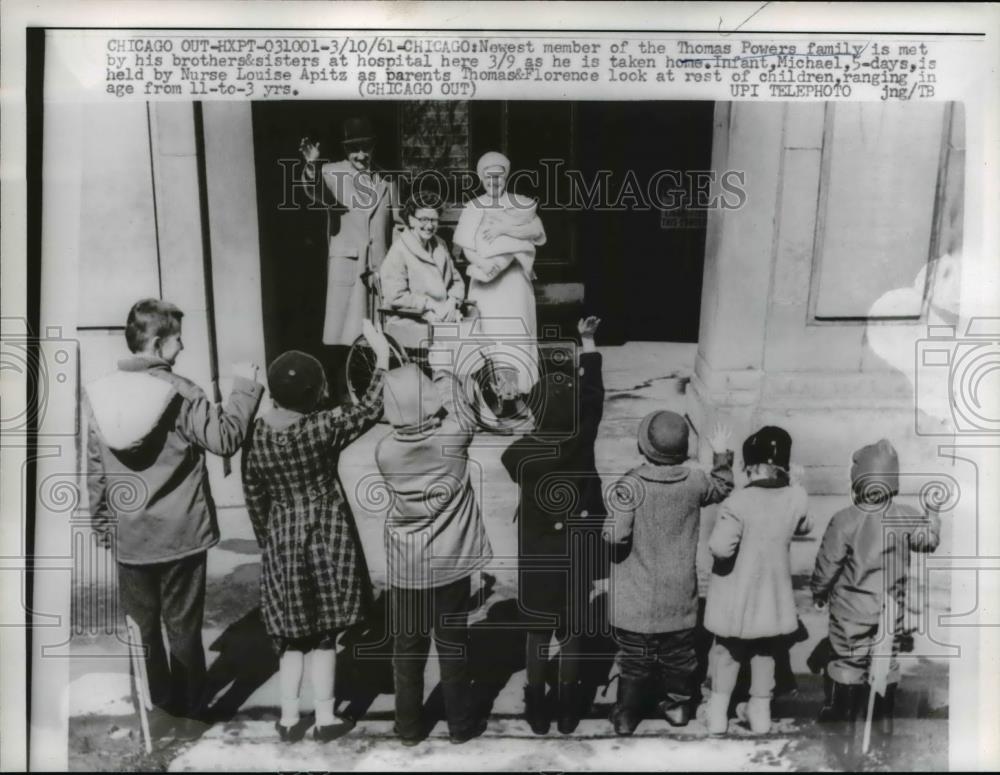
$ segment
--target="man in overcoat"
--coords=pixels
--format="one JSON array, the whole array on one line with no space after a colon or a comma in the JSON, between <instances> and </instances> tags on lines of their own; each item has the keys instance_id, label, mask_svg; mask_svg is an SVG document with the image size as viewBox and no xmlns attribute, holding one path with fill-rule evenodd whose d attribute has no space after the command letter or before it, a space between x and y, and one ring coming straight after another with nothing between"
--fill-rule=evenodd
<instances>
[{"instance_id":1,"label":"man in overcoat","mask_svg":"<svg viewBox=\"0 0 1000 775\"><path fill-rule=\"evenodd\" d=\"M300 149L304 159L303 182L312 201L327 206L328 265L326 302L322 343L335 349L329 354L335 392L343 392L343 368L347 350L360 334L362 321L374 310L370 310L372 285L392 239L396 193L391 179L373 166L375 135L369 120L363 117L347 119L343 124L343 147L346 159L319 164L320 145L307 137L302 139Z\"/></svg>"}]
</instances>

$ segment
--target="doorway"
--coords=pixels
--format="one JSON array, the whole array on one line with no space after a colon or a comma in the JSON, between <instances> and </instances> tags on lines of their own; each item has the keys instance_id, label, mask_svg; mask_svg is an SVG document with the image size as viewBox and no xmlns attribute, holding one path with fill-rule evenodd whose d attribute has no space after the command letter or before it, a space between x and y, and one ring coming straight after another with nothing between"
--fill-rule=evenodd
<instances>
[{"instance_id":1,"label":"doorway","mask_svg":"<svg viewBox=\"0 0 1000 775\"><path fill-rule=\"evenodd\" d=\"M322 343L327 281L327 211L321 207L310 207L308 198L302 190L293 190L293 177L301 173L300 140L307 136L320 142L320 160L333 161L343 159L341 125L346 118L365 115L372 123L377 139L374 159L377 167L398 169L399 158L397 109L395 103L350 101L277 101L252 103L254 158L257 187L265 352L268 363L287 349L302 349L326 363L327 356Z\"/></svg>"},{"instance_id":2,"label":"doorway","mask_svg":"<svg viewBox=\"0 0 1000 775\"><path fill-rule=\"evenodd\" d=\"M583 102L578 104L578 161L585 180L601 174L607 175L609 200L604 208L586 213L581 224L581 259L587 307L603 317L609 344L636 341L697 342L698 334L707 217L707 212L691 208L692 202L682 202L678 191L691 192L696 172L711 170L714 102L650 101L642 102Z\"/></svg>"}]
</instances>

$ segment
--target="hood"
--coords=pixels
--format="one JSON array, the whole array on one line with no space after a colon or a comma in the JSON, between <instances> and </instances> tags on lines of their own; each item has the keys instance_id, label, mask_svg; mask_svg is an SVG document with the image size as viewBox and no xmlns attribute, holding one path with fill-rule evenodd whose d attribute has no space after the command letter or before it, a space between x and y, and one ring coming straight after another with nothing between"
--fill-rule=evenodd
<instances>
[{"instance_id":1,"label":"hood","mask_svg":"<svg viewBox=\"0 0 1000 775\"><path fill-rule=\"evenodd\" d=\"M435 383L421 371L417 365L412 363L390 370L385 377L383 391L385 417L394 428L418 428L425 424L432 423L435 416L441 411L443 403Z\"/></svg>"},{"instance_id":2,"label":"hood","mask_svg":"<svg viewBox=\"0 0 1000 775\"><path fill-rule=\"evenodd\" d=\"M98 432L109 448L120 452L138 449L157 427L177 393L174 387L168 382L143 371L117 371L91 383L85 388L97 425Z\"/></svg>"}]
</instances>

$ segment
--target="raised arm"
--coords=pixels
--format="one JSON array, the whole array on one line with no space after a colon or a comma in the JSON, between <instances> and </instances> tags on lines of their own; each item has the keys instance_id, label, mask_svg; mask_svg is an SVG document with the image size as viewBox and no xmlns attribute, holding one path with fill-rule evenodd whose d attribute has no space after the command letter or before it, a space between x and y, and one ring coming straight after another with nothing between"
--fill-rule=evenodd
<instances>
[{"instance_id":1,"label":"raised arm","mask_svg":"<svg viewBox=\"0 0 1000 775\"><path fill-rule=\"evenodd\" d=\"M723 501L732 491L734 484L732 468L735 453L730 449L731 431L727 426L717 423L712 433L708 438L708 442L713 452L713 467L707 479L707 486L700 505L705 506Z\"/></svg>"},{"instance_id":2,"label":"raised arm","mask_svg":"<svg viewBox=\"0 0 1000 775\"><path fill-rule=\"evenodd\" d=\"M243 443L263 394L263 386L250 377L237 374L234 378L231 394L224 408L210 401L201 389L189 383L177 385L178 390L187 400L182 408L179 425L180 431L186 440L220 456L232 456Z\"/></svg>"},{"instance_id":3,"label":"raised arm","mask_svg":"<svg viewBox=\"0 0 1000 775\"><path fill-rule=\"evenodd\" d=\"M389 365L390 348L387 340L382 332L377 330L370 321L364 320L362 324L364 336L375 352L376 358L376 366L372 382L359 402L348 407L340 407L322 413L323 419L328 425L334 444L341 449L347 446L362 435L377 422L382 413L384 377Z\"/></svg>"},{"instance_id":4,"label":"raised arm","mask_svg":"<svg viewBox=\"0 0 1000 775\"><path fill-rule=\"evenodd\" d=\"M582 372L580 379L580 408L581 436L585 444L591 444L596 440L603 415L605 395L602 366L602 356L596 348L595 339L596 332L601 320L593 315L578 321L578 329L581 339L581 351L579 359L579 367Z\"/></svg>"}]
</instances>

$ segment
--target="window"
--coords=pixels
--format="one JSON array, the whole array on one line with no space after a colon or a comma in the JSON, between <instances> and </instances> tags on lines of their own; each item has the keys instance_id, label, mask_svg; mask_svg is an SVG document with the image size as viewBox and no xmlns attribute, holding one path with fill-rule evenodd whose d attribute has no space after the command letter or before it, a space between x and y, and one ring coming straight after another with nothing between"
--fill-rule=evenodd
<instances>
[{"instance_id":1,"label":"window","mask_svg":"<svg viewBox=\"0 0 1000 775\"><path fill-rule=\"evenodd\" d=\"M938 257L938 226L946 180L953 105L944 103L828 103L826 111L811 294L811 317L817 320L920 319L927 293L925 268L928 260ZM892 309L871 315L873 304L891 290L913 289L913 293L902 295Z\"/></svg>"}]
</instances>

